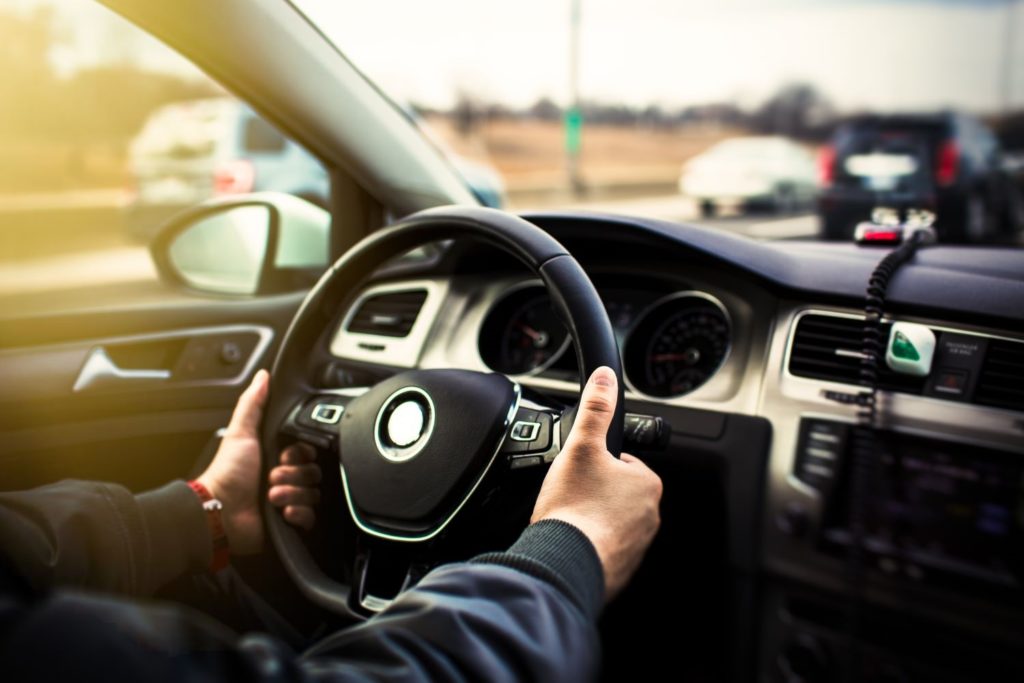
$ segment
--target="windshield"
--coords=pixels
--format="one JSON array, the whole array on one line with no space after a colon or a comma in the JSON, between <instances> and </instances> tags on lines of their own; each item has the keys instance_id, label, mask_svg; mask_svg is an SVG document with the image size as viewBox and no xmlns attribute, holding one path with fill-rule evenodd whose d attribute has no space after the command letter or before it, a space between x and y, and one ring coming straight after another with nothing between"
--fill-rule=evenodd
<instances>
[{"instance_id":1,"label":"windshield","mask_svg":"<svg viewBox=\"0 0 1024 683\"><path fill-rule=\"evenodd\" d=\"M511 209L590 208L701 224L749 236L848 240L876 206L923 208L935 214L940 240L1018 245L1024 216L1024 43L1024 10L1011 0L830 0L736 0L732 1L636 0L627 4L610 0L531 0L502 4L470 1L340 3L333 0L297 0L296 4L359 67L401 106L411 108L457 158L491 169L503 184L505 206Z\"/></svg>"}]
</instances>

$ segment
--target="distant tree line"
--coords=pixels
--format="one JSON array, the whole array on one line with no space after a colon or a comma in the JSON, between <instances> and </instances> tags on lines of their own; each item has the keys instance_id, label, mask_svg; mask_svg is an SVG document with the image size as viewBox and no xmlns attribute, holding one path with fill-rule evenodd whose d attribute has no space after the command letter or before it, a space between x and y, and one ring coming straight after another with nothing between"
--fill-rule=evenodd
<instances>
[{"instance_id":1,"label":"distant tree line","mask_svg":"<svg viewBox=\"0 0 1024 683\"><path fill-rule=\"evenodd\" d=\"M580 108L587 123L645 127L668 130L692 124L716 124L745 129L762 134L777 134L811 142L824 142L844 120L858 114L840 114L827 96L813 85L806 83L790 83L782 86L757 106L746 109L732 102L700 104L674 108L652 105L638 107L618 103L584 102ZM517 109L500 104L483 102L461 93L451 111L439 111L417 106L424 113L434 113L452 116L459 131L468 135L479 124L487 120L516 118L559 122L564 114L563 107L547 96L540 98L530 106ZM1024 150L1024 110L1004 115L993 115L986 118L1007 150Z\"/></svg>"},{"instance_id":2,"label":"distant tree line","mask_svg":"<svg viewBox=\"0 0 1024 683\"><path fill-rule=\"evenodd\" d=\"M800 139L821 140L829 135L837 119L835 110L826 96L810 84L798 83L783 86L756 108L748 111L733 103L713 103L670 108L655 104L639 107L618 103L586 101L581 105L583 117L589 123L648 127L654 129L670 129L691 124L710 123L740 127L768 134L783 134ZM564 108L549 97L541 97L530 106L518 109L497 103L486 103L462 92L451 111L439 111L417 106L421 113L437 113L451 116L460 132L467 135L480 123L487 120L517 118L551 121L562 120Z\"/></svg>"}]
</instances>

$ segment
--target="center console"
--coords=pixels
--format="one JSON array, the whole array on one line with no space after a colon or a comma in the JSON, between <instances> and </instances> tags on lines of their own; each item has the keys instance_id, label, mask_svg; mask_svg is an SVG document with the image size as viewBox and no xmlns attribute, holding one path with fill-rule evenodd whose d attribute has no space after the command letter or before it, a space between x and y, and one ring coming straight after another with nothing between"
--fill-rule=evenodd
<instances>
[{"instance_id":1,"label":"center console","mask_svg":"<svg viewBox=\"0 0 1024 683\"><path fill-rule=\"evenodd\" d=\"M805 367L791 363L800 320L813 314L815 325L803 338L827 344L825 328L840 318L839 331L854 315L820 310L811 313L794 308L774 336L769 367L783 367L780 377L767 379L761 410L773 421L774 433L763 535L763 562L766 572L761 603L758 674L761 681L979 681L1024 680L1024 533L1024 413L976 404L976 388L987 383L988 356L974 359L960 386L968 388L950 400L929 391L934 382L925 379L916 385L896 377L881 377L888 386L880 395L881 429L872 437L857 426L855 408L830 402L825 392L857 392L856 385L814 375L819 369L804 356ZM977 329L936 329L940 345L944 339L986 350L1007 348L1010 340L993 340Z\"/></svg>"}]
</instances>

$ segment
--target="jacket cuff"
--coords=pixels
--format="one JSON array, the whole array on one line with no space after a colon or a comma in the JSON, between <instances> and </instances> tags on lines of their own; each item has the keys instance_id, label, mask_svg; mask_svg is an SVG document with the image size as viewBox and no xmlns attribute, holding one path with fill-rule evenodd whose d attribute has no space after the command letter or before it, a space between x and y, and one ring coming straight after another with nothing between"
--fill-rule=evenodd
<instances>
[{"instance_id":1,"label":"jacket cuff","mask_svg":"<svg viewBox=\"0 0 1024 683\"><path fill-rule=\"evenodd\" d=\"M149 589L154 590L186 573L202 571L208 567L212 559L212 543L201 502L193 490L183 481L175 481L160 488L136 496L146 532L146 539L149 561Z\"/></svg>"},{"instance_id":2,"label":"jacket cuff","mask_svg":"<svg viewBox=\"0 0 1024 683\"><path fill-rule=\"evenodd\" d=\"M587 617L596 620L604 603L604 576L600 560L593 545L587 536L575 526L563 521L551 519L535 523L526 528L516 542L505 553L488 553L474 558L471 562L501 565L518 570L552 584L572 600Z\"/></svg>"}]
</instances>

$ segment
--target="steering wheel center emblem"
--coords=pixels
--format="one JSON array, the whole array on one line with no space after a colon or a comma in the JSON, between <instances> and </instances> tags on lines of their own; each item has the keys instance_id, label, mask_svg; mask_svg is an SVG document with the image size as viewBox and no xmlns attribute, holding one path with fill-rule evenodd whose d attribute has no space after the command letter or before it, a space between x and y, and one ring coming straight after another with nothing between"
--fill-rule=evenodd
<instances>
[{"instance_id":1,"label":"steering wheel center emblem","mask_svg":"<svg viewBox=\"0 0 1024 683\"><path fill-rule=\"evenodd\" d=\"M390 441L395 445L402 448L410 446L416 442L422 435L426 416L423 409L417 401L410 399L400 404L392 411L387 423L387 435Z\"/></svg>"},{"instance_id":2,"label":"steering wheel center emblem","mask_svg":"<svg viewBox=\"0 0 1024 683\"><path fill-rule=\"evenodd\" d=\"M394 462L402 462L415 457L426 445L433 430L435 418L435 409L430 396L424 391L416 387L407 387L394 393L385 401L378 414L374 430L375 443L379 452L385 459Z\"/></svg>"}]
</instances>

